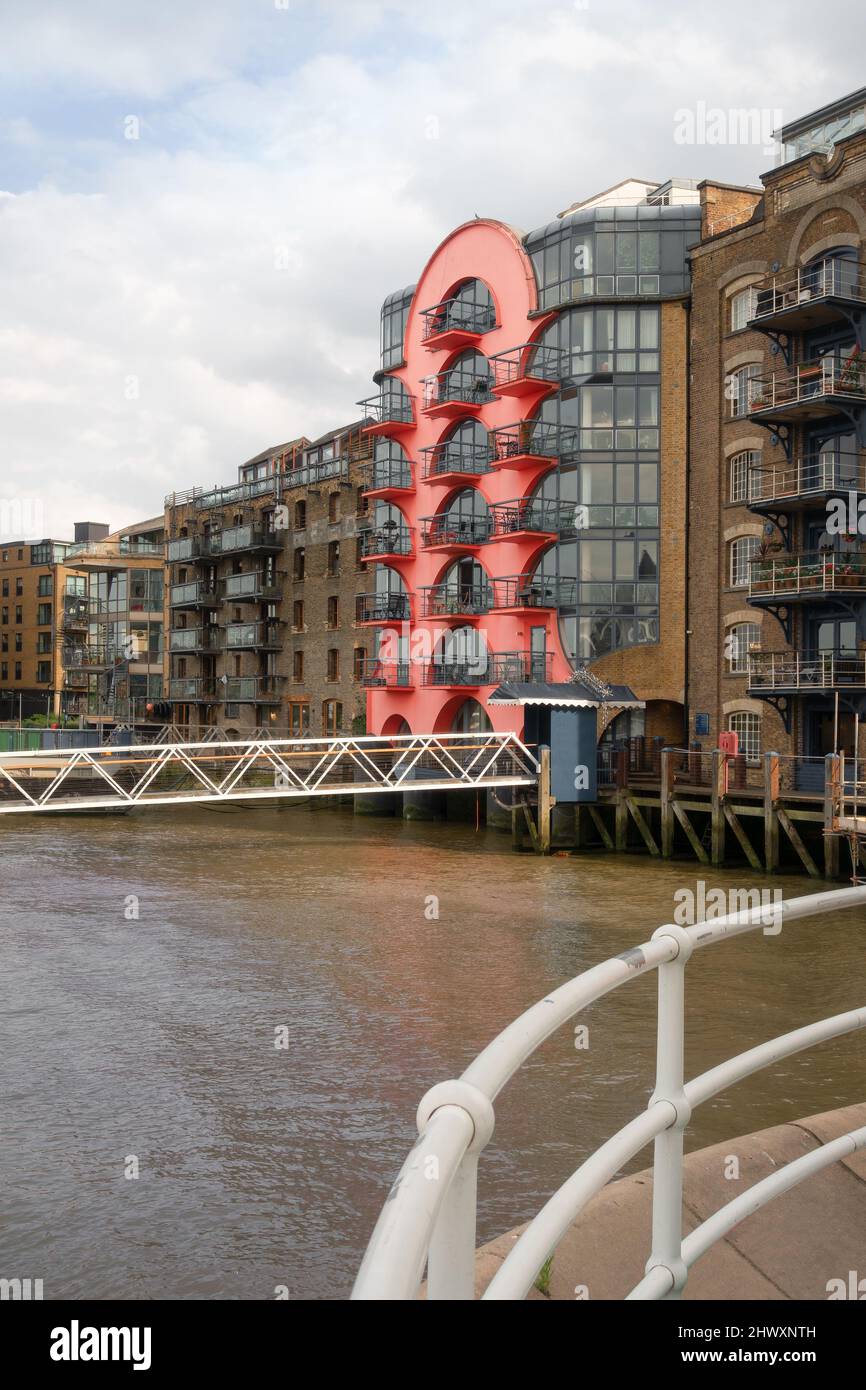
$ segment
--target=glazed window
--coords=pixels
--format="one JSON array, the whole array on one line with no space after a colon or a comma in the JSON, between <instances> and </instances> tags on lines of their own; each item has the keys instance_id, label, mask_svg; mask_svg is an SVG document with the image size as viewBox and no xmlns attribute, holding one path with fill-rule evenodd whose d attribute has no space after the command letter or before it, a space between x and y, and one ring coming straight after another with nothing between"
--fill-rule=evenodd
<instances>
[{"instance_id":1,"label":"glazed window","mask_svg":"<svg viewBox=\"0 0 866 1390\"><path fill-rule=\"evenodd\" d=\"M382 368L388 369L401 365L404 360L404 340L409 311L414 291L414 285L389 296L385 301L381 313L381 334L380 343Z\"/></svg>"},{"instance_id":2,"label":"glazed window","mask_svg":"<svg viewBox=\"0 0 866 1390\"><path fill-rule=\"evenodd\" d=\"M730 544L730 586L735 587L743 587L749 584L750 563L757 555L760 543L759 538L752 536L738 538Z\"/></svg>"},{"instance_id":3,"label":"glazed window","mask_svg":"<svg viewBox=\"0 0 866 1390\"><path fill-rule=\"evenodd\" d=\"M725 394L729 404L730 415L734 418L738 418L748 414L751 402L751 394L750 383L756 378L762 375L762 368L760 364L749 364L738 369L727 376L725 382Z\"/></svg>"},{"instance_id":4,"label":"glazed window","mask_svg":"<svg viewBox=\"0 0 866 1390\"><path fill-rule=\"evenodd\" d=\"M409 489L413 486L409 459L402 447L390 438L376 441L370 488L375 489L386 487L397 487Z\"/></svg>"},{"instance_id":5,"label":"glazed window","mask_svg":"<svg viewBox=\"0 0 866 1390\"><path fill-rule=\"evenodd\" d=\"M644 308L635 307L568 310L559 316L538 340L542 345L561 349L570 356L570 372L576 376L599 372L634 373L657 373L659 369L659 309L653 306Z\"/></svg>"},{"instance_id":6,"label":"glazed window","mask_svg":"<svg viewBox=\"0 0 866 1390\"><path fill-rule=\"evenodd\" d=\"M531 258L539 290L539 306L542 310L583 299L613 296L652 296L682 293L688 289L687 249L699 240L699 215L691 206L647 207L642 206L586 210L529 234L524 243Z\"/></svg>"},{"instance_id":7,"label":"glazed window","mask_svg":"<svg viewBox=\"0 0 866 1390\"><path fill-rule=\"evenodd\" d=\"M747 674L749 652L760 644L760 628L757 624L742 623L732 626L728 631L725 644L725 654L728 672L732 674Z\"/></svg>"},{"instance_id":8,"label":"glazed window","mask_svg":"<svg viewBox=\"0 0 866 1390\"><path fill-rule=\"evenodd\" d=\"M762 725L761 716L755 713L747 712L737 712L728 716L728 729L737 734L739 753L745 756L747 762L754 764L759 762L761 754L762 740L761 731Z\"/></svg>"},{"instance_id":9,"label":"glazed window","mask_svg":"<svg viewBox=\"0 0 866 1390\"><path fill-rule=\"evenodd\" d=\"M735 332L745 329L749 321L754 317L756 292L755 287L750 286L733 295L730 300L730 331Z\"/></svg>"},{"instance_id":10,"label":"glazed window","mask_svg":"<svg viewBox=\"0 0 866 1390\"><path fill-rule=\"evenodd\" d=\"M748 500L749 494L749 483L751 471L760 463L761 455L759 451L743 451L732 456L729 462L729 502L744 502Z\"/></svg>"}]
</instances>

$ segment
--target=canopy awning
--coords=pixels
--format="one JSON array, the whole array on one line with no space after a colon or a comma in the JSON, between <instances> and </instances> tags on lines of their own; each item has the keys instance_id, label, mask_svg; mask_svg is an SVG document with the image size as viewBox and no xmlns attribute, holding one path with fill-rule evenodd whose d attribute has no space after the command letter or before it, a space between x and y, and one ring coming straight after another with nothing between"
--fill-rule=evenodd
<instances>
[{"instance_id":1,"label":"canopy awning","mask_svg":"<svg viewBox=\"0 0 866 1390\"><path fill-rule=\"evenodd\" d=\"M487 704L498 706L548 706L562 708L600 708L603 704L622 709L645 709L645 701L639 700L627 685L610 685L604 699L581 681L556 683L544 683L503 682L488 698Z\"/></svg>"}]
</instances>

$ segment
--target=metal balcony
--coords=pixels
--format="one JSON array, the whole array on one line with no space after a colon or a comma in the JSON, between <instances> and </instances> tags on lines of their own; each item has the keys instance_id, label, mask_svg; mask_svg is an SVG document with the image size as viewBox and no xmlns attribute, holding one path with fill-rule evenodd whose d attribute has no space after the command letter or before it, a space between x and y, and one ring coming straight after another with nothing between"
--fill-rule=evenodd
<instances>
[{"instance_id":1,"label":"metal balcony","mask_svg":"<svg viewBox=\"0 0 866 1390\"><path fill-rule=\"evenodd\" d=\"M375 594L361 594L356 597L356 623L363 625L385 625L391 623L406 622L410 620L410 600L407 594L392 593L383 595Z\"/></svg>"},{"instance_id":2,"label":"metal balcony","mask_svg":"<svg viewBox=\"0 0 866 1390\"><path fill-rule=\"evenodd\" d=\"M535 343L525 343L493 355L488 359L493 372L492 391L496 397L520 397L533 395L537 396L558 388L563 378L568 374L569 354L563 349L539 345Z\"/></svg>"},{"instance_id":3,"label":"metal balcony","mask_svg":"<svg viewBox=\"0 0 866 1390\"><path fill-rule=\"evenodd\" d=\"M861 262L829 257L807 266L787 268L768 276L753 287L753 304L748 327L769 332L806 332L840 319L850 319L851 312L860 314L866 304L866 266Z\"/></svg>"},{"instance_id":4,"label":"metal balcony","mask_svg":"<svg viewBox=\"0 0 866 1390\"><path fill-rule=\"evenodd\" d=\"M391 690L411 690L415 684L415 669L412 663L381 659L371 658L364 661L360 683L367 688L383 688Z\"/></svg>"},{"instance_id":5,"label":"metal balcony","mask_svg":"<svg viewBox=\"0 0 866 1390\"><path fill-rule=\"evenodd\" d=\"M423 549L444 554L468 554L491 539L493 526L492 516L463 517L443 513L421 518L421 544Z\"/></svg>"},{"instance_id":6,"label":"metal balcony","mask_svg":"<svg viewBox=\"0 0 866 1390\"><path fill-rule=\"evenodd\" d=\"M365 480L362 490L366 496L383 500L392 500L415 492L415 486L410 466L389 462L374 462L364 467Z\"/></svg>"},{"instance_id":7,"label":"metal balcony","mask_svg":"<svg viewBox=\"0 0 866 1390\"><path fill-rule=\"evenodd\" d=\"M422 477L425 482L457 483L481 476L491 470L493 451L491 444L480 445L470 441L451 439L421 449L424 460Z\"/></svg>"},{"instance_id":8,"label":"metal balcony","mask_svg":"<svg viewBox=\"0 0 866 1390\"><path fill-rule=\"evenodd\" d=\"M755 603L772 602L781 597L787 601L797 599L809 599L829 593L866 593L866 555L858 553L813 552L797 554L786 554L771 558L757 558L750 561L749 599Z\"/></svg>"},{"instance_id":9,"label":"metal balcony","mask_svg":"<svg viewBox=\"0 0 866 1390\"><path fill-rule=\"evenodd\" d=\"M494 306L490 305L471 304L456 298L450 298L420 312L423 321L422 342L431 349L451 349L475 346L484 334L496 326Z\"/></svg>"},{"instance_id":10,"label":"metal balcony","mask_svg":"<svg viewBox=\"0 0 866 1390\"><path fill-rule=\"evenodd\" d=\"M225 703L234 703L279 704L281 700L280 690L285 678L276 675L236 677L221 676L216 678L215 687L219 701Z\"/></svg>"},{"instance_id":11,"label":"metal balcony","mask_svg":"<svg viewBox=\"0 0 866 1390\"><path fill-rule=\"evenodd\" d=\"M286 533L246 524L227 528L210 537L210 554L215 555L225 555L233 553L251 552L276 553L282 550Z\"/></svg>"},{"instance_id":12,"label":"metal balcony","mask_svg":"<svg viewBox=\"0 0 866 1390\"><path fill-rule=\"evenodd\" d=\"M121 540L90 541L77 543L66 547L64 563L75 569L124 569L134 566L141 559L164 559L165 551L163 545L132 538L126 538Z\"/></svg>"},{"instance_id":13,"label":"metal balcony","mask_svg":"<svg viewBox=\"0 0 866 1390\"><path fill-rule=\"evenodd\" d=\"M472 620L490 611L493 604L493 591L491 582L476 583L444 582L419 589L421 604L421 616L428 619L460 617L466 621Z\"/></svg>"},{"instance_id":14,"label":"metal balcony","mask_svg":"<svg viewBox=\"0 0 866 1390\"><path fill-rule=\"evenodd\" d=\"M459 365L448 370L423 379L422 384L424 389L422 413L429 418L458 418L479 414L482 407L494 399L489 376L461 369Z\"/></svg>"},{"instance_id":15,"label":"metal balcony","mask_svg":"<svg viewBox=\"0 0 866 1390\"><path fill-rule=\"evenodd\" d=\"M223 579L223 595L226 602L279 602L283 596L282 587L277 577L257 572L249 572L228 576Z\"/></svg>"},{"instance_id":16,"label":"metal balcony","mask_svg":"<svg viewBox=\"0 0 866 1390\"><path fill-rule=\"evenodd\" d=\"M215 587L200 581L193 581L170 586L169 591L169 607L177 609L210 609L219 606L220 599Z\"/></svg>"},{"instance_id":17,"label":"metal balcony","mask_svg":"<svg viewBox=\"0 0 866 1390\"><path fill-rule=\"evenodd\" d=\"M87 597L64 595L61 622L63 629L69 631L74 631L88 628L93 615L90 601Z\"/></svg>"},{"instance_id":18,"label":"metal balcony","mask_svg":"<svg viewBox=\"0 0 866 1390\"><path fill-rule=\"evenodd\" d=\"M766 374L748 379L748 415L757 421L792 422L839 414L846 407L866 405L866 367L859 356L853 356L842 362L830 358L800 363L790 371Z\"/></svg>"},{"instance_id":19,"label":"metal balcony","mask_svg":"<svg viewBox=\"0 0 866 1390\"><path fill-rule=\"evenodd\" d=\"M168 563L193 562L197 560L209 558L210 552L209 543L210 537L188 536L171 540L167 543L166 556Z\"/></svg>"},{"instance_id":20,"label":"metal balcony","mask_svg":"<svg viewBox=\"0 0 866 1390\"><path fill-rule=\"evenodd\" d=\"M404 559L414 554L414 531L393 521L380 528L372 528L359 531L360 555L361 560L376 559Z\"/></svg>"},{"instance_id":21,"label":"metal balcony","mask_svg":"<svg viewBox=\"0 0 866 1390\"><path fill-rule=\"evenodd\" d=\"M388 437L399 433L414 424L413 398L392 392L383 394L356 402L363 410L367 422L363 432Z\"/></svg>"},{"instance_id":22,"label":"metal balcony","mask_svg":"<svg viewBox=\"0 0 866 1390\"><path fill-rule=\"evenodd\" d=\"M222 631L216 626L199 627L171 629L169 633L169 649L171 653L192 654L216 653L222 650Z\"/></svg>"},{"instance_id":23,"label":"metal balcony","mask_svg":"<svg viewBox=\"0 0 866 1390\"><path fill-rule=\"evenodd\" d=\"M518 541L522 539L539 539L577 533L578 504L569 504L550 499L518 498L490 505L493 524L492 540Z\"/></svg>"},{"instance_id":24,"label":"metal balcony","mask_svg":"<svg viewBox=\"0 0 866 1390\"><path fill-rule=\"evenodd\" d=\"M111 646L96 644L65 645L62 650L63 665L69 671L103 671L114 668L117 664L125 662L127 659L123 651Z\"/></svg>"},{"instance_id":25,"label":"metal balcony","mask_svg":"<svg viewBox=\"0 0 866 1390\"><path fill-rule=\"evenodd\" d=\"M231 623L226 625L224 650L228 651L249 650L265 650L274 651L282 649L280 626L278 622Z\"/></svg>"},{"instance_id":26,"label":"metal balcony","mask_svg":"<svg viewBox=\"0 0 866 1390\"><path fill-rule=\"evenodd\" d=\"M578 433L576 428L559 426L550 422L531 420L497 428L490 433L493 451L492 464L493 468L535 468L577 452L578 444Z\"/></svg>"},{"instance_id":27,"label":"metal balcony","mask_svg":"<svg viewBox=\"0 0 866 1390\"><path fill-rule=\"evenodd\" d=\"M476 687L497 685L505 681L534 682L544 682L550 680L551 658L549 654L533 654L526 652L489 653L485 652L474 658L434 660L424 667L424 685L446 687Z\"/></svg>"},{"instance_id":28,"label":"metal balcony","mask_svg":"<svg viewBox=\"0 0 866 1390\"><path fill-rule=\"evenodd\" d=\"M211 678L191 677L182 677L169 679L168 699L172 702L212 703L221 698L215 694L214 682Z\"/></svg>"},{"instance_id":29,"label":"metal balcony","mask_svg":"<svg viewBox=\"0 0 866 1390\"><path fill-rule=\"evenodd\" d=\"M759 510L765 505L783 503L787 508L799 503L811 504L830 495L851 492L866 493L866 460L853 451L839 454L822 453L752 465L748 475L748 505Z\"/></svg>"},{"instance_id":30,"label":"metal balcony","mask_svg":"<svg viewBox=\"0 0 866 1390\"><path fill-rule=\"evenodd\" d=\"M533 574L522 574L493 580L494 596L493 608L497 611L521 612L574 606L577 598L577 581L571 578L557 577L544 578Z\"/></svg>"},{"instance_id":31,"label":"metal balcony","mask_svg":"<svg viewBox=\"0 0 866 1390\"><path fill-rule=\"evenodd\" d=\"M824 650L819 652L765 652L749 654L747 683L750 692L808 693L819 690L834 690L842 688L866 689L866 652Z\"/></svg>"}]
</instances>

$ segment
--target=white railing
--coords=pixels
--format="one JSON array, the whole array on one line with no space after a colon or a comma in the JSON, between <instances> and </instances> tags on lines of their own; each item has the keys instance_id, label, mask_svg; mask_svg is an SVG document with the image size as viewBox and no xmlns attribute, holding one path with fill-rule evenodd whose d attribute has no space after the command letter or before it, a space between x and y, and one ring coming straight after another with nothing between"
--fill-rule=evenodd
<instances>
[{"instance_id":1,"label":"white railing","mask_svg":"<svg viewBox=\"0 0 866 1390\"><path fill-rule=\"evenodd\" d=\"M486 732L306 739L260 739L139 744L0 754L0 814L86 809L107 809L239 800L258 801L395 791L456 790L498 786L534 786L538 777L538 763L515 733Z\"/></svg>"},{"instance_id":2,"label":"white railing","mask_svg":"<svg viewBox=\"0 0 866 1390\"><path fill-rule=\"evenodd\" d=\"M717 1213L682 1240L683 1133L695 1108L743 1078L815 1044L866 1027L866 1006L804 1026L731 1058L687 1083L684 1079L685 968L694 950L764 926L775 935L790 921L849 907L866 907L866 887L853 887L802 897L768 907L756 907L688 927L662 925L650 940L590 969L552 992L509 1025L457 1079L434 1086L422 1100L416 1115L420 1137L405 1162L383 1208L357 1276L352 1298L410 1300L417 1296L427 1262L428 1299L474 1299L477 1170L479 1157L494 1130L494 1099L516 1071L554 1031L605 994L653 970L658 970L657 1060L655 1089L646 1109L586 1159L549 1200L516 1241L482 1297L492 1300L523 1299L585 1204L633 1157L654 1139L652 1240L646 1275L628 1297L639 1299L680 1297L692 1263L734 1224L819 1168L866 1144L866 1129L856 1131L783 1168Z\"/></svg>"}]
</instances>

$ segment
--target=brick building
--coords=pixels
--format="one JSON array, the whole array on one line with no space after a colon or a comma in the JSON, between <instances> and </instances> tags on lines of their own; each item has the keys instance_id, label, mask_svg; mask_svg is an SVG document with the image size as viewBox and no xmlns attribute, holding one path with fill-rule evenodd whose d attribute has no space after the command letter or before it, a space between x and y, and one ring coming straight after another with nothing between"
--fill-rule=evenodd
<instances>
[{"instance_id":1,"label":"brick building","mask_svg":"<svg viewBox=\"0 0 866 1390\"><path fill-rule=\"evenodd\" d=\"M866 383L861 358L866 297L866 89L789 125L781 133L781 162L753 189L701 184L702 240L692 251L688 669L689 733L715 744L720 731L734 730L752 761L765 749L817 759L799 770L804 782L821 778L819 758L835 747L853 753L855 720L866 695L866 563L856 522L840 529L833 515L864 494Z\"/></svg>"},{"instance_id":2,"label":"brick building","mask_svg":"<svg viewBox=\"0 0 866 1390\"><path fill-rule=\"evenodd\" d=\"M238 485L170 494L166 499L168 643L168 695L175 721L193 736L213 725L241 736L263 727L276 736L340 734L364 726L362 677L367 651L366 635L355 623L357 597L368 587L358 532L365 523L366 505L361 490L373 445L358 421L311 441L302 437L263 452L240 467Z\"/></svg>"}]
</instances>

